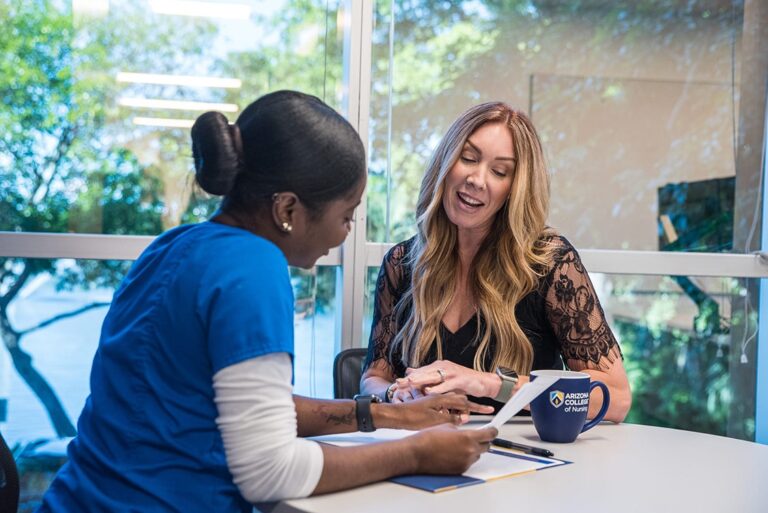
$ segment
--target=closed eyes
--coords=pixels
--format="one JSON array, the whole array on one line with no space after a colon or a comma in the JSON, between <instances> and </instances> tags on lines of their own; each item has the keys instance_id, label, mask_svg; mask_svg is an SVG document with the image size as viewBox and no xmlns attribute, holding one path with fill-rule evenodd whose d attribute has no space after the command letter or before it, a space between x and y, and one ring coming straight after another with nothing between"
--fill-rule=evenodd
<instances>
[{"instance_id":1,"label":"closed eyes","mask_svg":"<svg viewBox=\"0 0 768 513\"><path fill-rule=\"evenodd\" d=\"M472 155L463 154L459 157L461 161L466 164L476 164L479 162L478 158ZM508 172L505 168L492 168L492 172L497 176L503 178L507 176Z\"/></svg>"}]
</instances>

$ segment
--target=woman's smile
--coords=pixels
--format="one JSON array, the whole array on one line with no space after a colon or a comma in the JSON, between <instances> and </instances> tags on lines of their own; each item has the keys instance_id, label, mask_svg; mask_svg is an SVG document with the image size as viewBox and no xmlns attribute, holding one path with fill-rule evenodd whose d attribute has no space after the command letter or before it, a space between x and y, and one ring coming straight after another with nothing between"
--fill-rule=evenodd
<instances>
[{"instance_id":1,"label":"woman's smile","mask_svg":"<svg viewBox=\"0 0 768 513\"><path fill-rule=\"evenodd\" d=\"M457 191L457 196L461 205L464 206L466 211L473 212L485 205L485 203L465 192Z\"/></svg>"}]
</instances>

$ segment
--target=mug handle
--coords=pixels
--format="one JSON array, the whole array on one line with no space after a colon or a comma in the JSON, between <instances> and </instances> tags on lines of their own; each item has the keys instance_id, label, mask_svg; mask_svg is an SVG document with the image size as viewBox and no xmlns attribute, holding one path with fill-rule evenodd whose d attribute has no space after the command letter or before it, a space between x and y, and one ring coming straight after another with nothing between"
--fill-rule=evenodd
<instances>
[{"instance_id":1,"label":"mug handle","mask_svg":"<svg viewBox=\"0 0 768 513\"><path fill-rule=\"evenodd\" d=\"M582 433L590 429L596 425L602 420L606 413L610 403L610 396L608 388L603 382L597 381L592 381L590 384L590 394L595 387L599 387L602 389L604 397L602 406L595 418L585 424L580 432Z\"/></svg>"}]
</instances>

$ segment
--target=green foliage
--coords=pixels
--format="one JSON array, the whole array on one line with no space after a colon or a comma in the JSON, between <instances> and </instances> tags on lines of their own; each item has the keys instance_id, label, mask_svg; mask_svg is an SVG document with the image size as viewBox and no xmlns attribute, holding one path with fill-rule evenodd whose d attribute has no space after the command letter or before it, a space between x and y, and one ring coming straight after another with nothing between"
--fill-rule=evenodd
<instances>
[{"instance_id":1,"label":"green foliage","mask_svg":"<svg viewBox=\"0 0 768 513\"><path fill-rule=\"evenodd\" d=\"M735 393L733 369L731 362L733 348L739 349L739 344L734 341L732 327L743 325L744 317L735 313L730 322L721 323L719 319L707 325L718 329L700 329L701 317L707 313L708 303L694 315L688 328L679 328L680 318L686 318L680 302L690 301L675 284L677 276L661 280L658 293L643 311L636 291L643 291L642 280L627 277L616 282L625 282L623 287L614 290L614 295L622 302L630 303L639 314L637 318L613 316L613 324L625 357L624 363L633 391L633 406L627 418L628 422L691 430L753 440L755 427L751 415L734 415L734 407L748 402L747 398L738 398ZM746 292L738 280L721 279L721 290L733 300ZM756 327L756 317L751 319L751 331Z\"/></svg>"},{"instance_id":2,"label":"green foliage","mask_svg":"<svg viewBox=\"0 0 768 513\"><path fill-rule=\"evenodd\" d=\"M672 329L666 329L656 333L642 325L621 319L614 319L625 354L625 365L633 385L633 405L627 421L637 423L693 430L726 436L730 401L728 359L730 347L727 338L723 341L716 337L699 337L695 333Z\"/></svg>"},{"instance_id":3,"label":"green foliage","mask_svg":"<svg viewBox=\"0 0 768 513\"><path fill-rule=\"evenodd\" d=\"M243 52L232 52L218 64L223 73L242 77L243 83L241 91L228 93L231 101L238 97L254 99L268 92L280 89L293 89L316 95L336 109L340 109L343 69L343 33L338 31L335 13L326 11L327 2L323 0L288 0L284 8L270 17L257 17L257 21L265 27L270 27L269 33L277 36L277 41L257 41L253 47ZM336 2L330 4L331 11Z\"/></svg>"},{"instance_id":4,"label":"green foliage","mask_svg":"<svg viewBox=\"0 0 768 513\"><path fill-rule=\"evenodd\" d=\"M112 13L106 18L76 18L53 1L40 0L35 2L5 1L0 6L7 27L0 35L0 53L11 57L0 62L0 96L4 104L0 114L0 230L130 234L156 234L163 231L169 188L159 177L181 168L184 174L189 170L187 134L171 131L158 134L154 130L134 128L116 100L120 94L147 93L183 96L190 93L177 90L143 91L117 84L115 78L118 70L136 70L179 73L196 66L205 55L216 28L208 22L191 22L147 17L138 4L111 5ZM93 270L77 274L81 285L114 285L120 276L110 271L114 263L83 264ZM143 154L142 139L155 138L162 162L143 163L131 146ZM15 261L16 269L29 269L33 273L52 270L49 263ZM73 274L68 272L62 285L72 287L77 283ZM118 134L130 125L133 139L126 141Z\"/></svg>"},{"instance_id":5,"label":"green foliage","mask_svg":"<svg viewBox=\"0 0 768 513\"><path fill-rule=\"evenodd\" d=\"M292 285L294 290L295 312L300 317L309 316L319 313L330 314L336 303L336 288L338 267L323 266L306 270L298 268L291 268L290 272Z\"/></svg>"}]
</instances>

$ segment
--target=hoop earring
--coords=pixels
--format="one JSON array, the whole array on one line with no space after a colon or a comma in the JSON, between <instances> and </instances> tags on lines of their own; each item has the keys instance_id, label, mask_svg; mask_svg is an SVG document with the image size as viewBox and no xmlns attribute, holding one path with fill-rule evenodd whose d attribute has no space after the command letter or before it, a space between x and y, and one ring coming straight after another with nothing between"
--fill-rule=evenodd
<instances>
[{"instance_id":1,"label":"hoop earring","mask_svg":"<svg viewBox=\"0 0 768 513\"><path fill-rule=\"evenodd\" d=\"M293 227L292 226L292 225L287 222L283 222L281 226L282 230L286 233L291 233Z\"/></svg>"}]
</instances>

